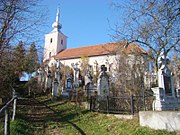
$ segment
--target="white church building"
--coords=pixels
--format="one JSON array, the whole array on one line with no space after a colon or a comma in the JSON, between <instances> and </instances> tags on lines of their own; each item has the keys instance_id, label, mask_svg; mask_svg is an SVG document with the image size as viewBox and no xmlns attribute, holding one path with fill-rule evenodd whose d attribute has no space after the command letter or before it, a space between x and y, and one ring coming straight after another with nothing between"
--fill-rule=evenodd
<instances>
[{"instance_id":1,"label":"white church building","mask_svg":"<svg viewBox=\"0 0 180 135\"><path fill-rule=\"evenodd\" d=\"M136 62L135 61L135 58L133 56L134 53L139 54L146 55L147 53L139 46L135 44L131 44L126 47L124 47L124 42L114 43L99 44L97 45L88 46L76 48L67 48L67 36L62 33L61 30L62 26L59 20L60 13L57 10L56 20L52 25L53 30L49 33L45 35L44 57L43 62L44 64L49 66L50 67L53 65L55 65L57 61L67 66L72 67L71 65L77 63L80 67L82 59L80 58L84 57L88 57L89 61L89 65L91 65L94 71L95 74L95 70L100 68L101 65L105 65L107 67L108 71L114 69L117 64L117 59L118 55L117 54L118 50L122 49L131 57L132 61ZM143 58L142 61L146 61Z\"/></svg>"}]
</instances>

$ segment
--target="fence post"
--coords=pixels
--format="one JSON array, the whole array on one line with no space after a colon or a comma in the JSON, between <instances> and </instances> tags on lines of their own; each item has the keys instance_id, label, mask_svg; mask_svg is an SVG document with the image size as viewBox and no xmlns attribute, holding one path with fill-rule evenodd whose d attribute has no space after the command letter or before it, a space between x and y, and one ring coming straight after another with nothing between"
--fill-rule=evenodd
<instances>
[{"instance_id":1,"label":"fence post","mask_svg":"<svg viewBox=\"0 0 180 135\"><path fill-rule=\"evenodd\" d=\"M143 89L143 101L144 111L146 111L145 100L145 91Z\"/></svg>"},{"instance_id":2,"label":"fence post","mask_svg":"<svg viewBox=\"0 0 180 135\"><path fill-rule=\"evenodd\" d=\"M134 115L134 99L132 94L130 99L131 103L131 114Z\"/></svg>"},{"instance_id":3,"label":"fence post","mask_svg":"<svg viewBox=\"0 0 180 135\"><path fill-rule=\"evenodd\" d=\"M13 97L11 98L14 98L13 105L13 112L12 117L12 121L14 121L16 112L16 110L17 98L15 98L17 95L16 91L15 90L14 88L13 91Z\"/></svg>"},{"instance_id":4,"label":"fence post","mask_svg":"<svg viewBox=\"0 0 180 135\"><path fill-rule=\"evenodd\" d=\"M109 96L107 96L107 113L109 113Z\"/></svg>"},{"instance_id":5,"label":"fence post","mask_svg":"<svg viewBox=\"0 0 180 135\"><path fill-rule=\"evenodd\" d=\"M4 128L4 135L10 135L10 118L9 113L9 109L8 106L5 110L5 115Z\"/></svg>"},{"instance_id":6,"label":"fence post","mask_svg":"<svg viewBox=\"0 0 180 135\"><path fill-rule=\"evenodd\" d=\"M92 96L90 96L90 111L92 111Z\"/></svg>"}]
</instances>

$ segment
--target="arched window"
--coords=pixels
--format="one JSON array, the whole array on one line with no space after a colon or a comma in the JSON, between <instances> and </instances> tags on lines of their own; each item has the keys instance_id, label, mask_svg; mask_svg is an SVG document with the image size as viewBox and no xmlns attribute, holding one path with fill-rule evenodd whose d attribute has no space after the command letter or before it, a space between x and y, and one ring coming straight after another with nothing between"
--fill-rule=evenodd
<instances>
[{"instance_id":1,"label":"arched window","mask_svg":"<svg viewBox=\"0 0 180 135\"><path fill-rule=\"evenodd\" d=\"M53 39L51 37L50 42L51 44L53 40Z\"/></svg>"},{"instance_id":2,"label":"arched window","mask_svg":"<svg viewBox=\"0 0 180 135\"><path fill-rule=\"evenodd\" d=\"M63 45L63 40L61 40L61 45Z\"/></svg>"},{"instance_id":3,"label":"arched window","mask_svg":"<svg viewBox=\"0 0 180 135\"><path fill-rule=\"evenodd\" d=\"M51 51L49 54L49 59L51 56Z\"/></svg>"}]
</instances>

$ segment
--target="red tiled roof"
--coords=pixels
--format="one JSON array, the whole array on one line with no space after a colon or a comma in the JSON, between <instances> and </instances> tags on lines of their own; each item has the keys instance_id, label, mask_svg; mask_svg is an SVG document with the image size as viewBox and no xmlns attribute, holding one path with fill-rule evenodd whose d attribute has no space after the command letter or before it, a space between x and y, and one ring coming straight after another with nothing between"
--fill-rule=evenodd
<instances>
[{"instance_id":1,"label":"red tiled roof","mask_svg":"<svg viewBox=\"0 0 180 135\"><path fill-rule=\"evenodd\" d=\"M131 53L135 52L140 53L147 53L139 46L134 44L130 44L125 48L124 48L124 44L123 42L119 43L110 43L97 45L91 46L82 47L76 48L66 49L60 52L55 56L54 55L55 59L68 59L79 58L83 56L89 56L87 57L95 56L111 54L117 51L119 47L120 48L122 48L123 47L126 53L130 54Z\"/></svg>"}]
</instances>

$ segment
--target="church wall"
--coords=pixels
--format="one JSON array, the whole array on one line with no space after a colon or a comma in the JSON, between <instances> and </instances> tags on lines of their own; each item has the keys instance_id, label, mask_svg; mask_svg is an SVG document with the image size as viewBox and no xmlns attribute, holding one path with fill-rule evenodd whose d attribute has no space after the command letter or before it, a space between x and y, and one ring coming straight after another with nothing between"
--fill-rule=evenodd
<instances>
[{"instance_id":1,"label":"church wall","mask_svg":"<svg viewBox=\"0 0 180 135\"><path fill-rule=\"evenodd\" d=\"M97 66L100 71L101 64L102 66L103 64L107 66L108 68L110 63L112 66L112 63L115 64L115 55L102 55L104 56L99 56L89 57L89 64L92 65L94 71L96 68L96 64L95 64L97 61ZM71 67L71 64L74 63L74 64L78 62L80 67L81 59L82 58L76 58L74 59L60 60L61 63L70 67Z\"/></svg>"},{"instance_id":2,"label":"church wall","mask_svg":"<svg viewBox=\"0 0 180 135\"><path fill-rule=\"evenodd\" d=\"M44 55L44 60L49 58L49 54L51 53L51 57L52 56L56 55L57 51L57 41L58 43L57 38L57 33L53 32L49 33L45 35L45 40Z\"/></svg>"},{"instance_id":3,"label":"church wall","mask_svg":"<svg viewBox=\"0 0 180 135\"><path fill-rule=\"evenodd\" d=\"M57 48L57 53L61 51L62 50L66 49L67 45L67 38L64 34L60 33L58 33L58 36L57 40L58 38L57 45L58 43Z\"/></svg>"}]
</instances>

